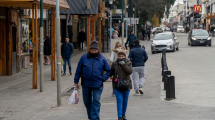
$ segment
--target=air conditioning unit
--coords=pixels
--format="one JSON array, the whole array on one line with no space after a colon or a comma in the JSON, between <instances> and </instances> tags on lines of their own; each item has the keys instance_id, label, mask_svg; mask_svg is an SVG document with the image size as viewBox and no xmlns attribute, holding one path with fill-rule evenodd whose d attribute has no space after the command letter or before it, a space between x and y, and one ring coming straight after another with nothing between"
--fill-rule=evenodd
<instances>
[{"instance_id":1,"label":"air conditioning unit","mask_svg":"<svg viewBox=\"0 0 215 120\"><path fill-rule=\"evenodd\" d=\"M20 15L28 16L29 14L29 9L24 9L20 10Z\"/></svg>"}]
</instances>

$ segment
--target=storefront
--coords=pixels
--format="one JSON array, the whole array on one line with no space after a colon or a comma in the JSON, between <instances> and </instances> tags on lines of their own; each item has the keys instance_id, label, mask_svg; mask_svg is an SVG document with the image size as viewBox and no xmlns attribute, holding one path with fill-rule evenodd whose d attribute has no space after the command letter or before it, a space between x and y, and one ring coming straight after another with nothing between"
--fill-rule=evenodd
<instances>
[{"instance_id":1,"label":"storefront","mask_svg":"<svg viewBox=\"0 0 215 120\"><path fill-rule=\"evenodd\" d=\"M0 7L0 12L1 10L0 15L0 76L2 75L6 75L6 9L2 7Z\"/></svg>"}]
</instances>

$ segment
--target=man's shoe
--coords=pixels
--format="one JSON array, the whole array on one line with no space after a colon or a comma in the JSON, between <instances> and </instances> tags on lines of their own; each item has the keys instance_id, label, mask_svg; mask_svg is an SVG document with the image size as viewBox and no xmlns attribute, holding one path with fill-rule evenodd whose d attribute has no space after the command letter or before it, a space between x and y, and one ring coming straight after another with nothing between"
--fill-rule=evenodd
<instances>
[{"instance_id":1,"label":"man's shoe","mask_svg":"<svg viewBox=\"0 0 215 120\"><path fill-rule=\"evenodd\" d=\"M70 75L72 75L72 72L70 72Z\"/></svg>"},{"instance_id":2,"label":"man's shoe","mask_svg":"<svg viewBox=\"0 0 215 120\"><path fill-rule=\"evenodd\" d=\"M139 88L139 92L142 96L144 94L143 90L143 86L142 88Z\"/></svg>"},{"instance_id":3,"label":"man's shoe","mask_svg":"<svg viewBox=\"0 0 215 120\"><path fill-rule=\"evenodd\" d=\"M118 120L123 120L123 118L119 117Z\"/></svg>"},{"instance_id":4,"label":"man's shoe","mask_svg":"<svg viewBox=\"0 0 215 120\"><path fill-rule=\"evenodd\" d=\"M125 115L122 115L122 117L123 119L121 120L127 120Z\"/></svg>"},{"instance_id":5,"label":"man's shoe","mask_svg":"<svg viewBox=\"0 0 215 120\"><path fill-rule=\"evenodd\" d=\"M140 95L138 91L139 90L135 91L134 97L135 96L139 96Z\"/></svg>"},{"instance_id":6,"label":"man's shoe","mask_svg":"<svg viewBox=\"0 0 215 120\"><path fill-rule=\"evenodd\" d=\"M64 76L66 76L66 74L61 75Z\"/></svg>"}]
</instances>

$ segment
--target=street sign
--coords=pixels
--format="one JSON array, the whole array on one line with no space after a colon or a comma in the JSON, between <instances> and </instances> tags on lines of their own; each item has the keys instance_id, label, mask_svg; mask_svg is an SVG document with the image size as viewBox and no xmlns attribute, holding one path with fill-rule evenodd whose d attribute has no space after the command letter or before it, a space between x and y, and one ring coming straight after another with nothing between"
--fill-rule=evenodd
<instances>
[{"instance_id":1,"label":"street sign","mask_svg":"<svg viewBox=\"0 0 215 120\"><path fill-rule=\"evenodd\" d=\"M132 18L124 18L124 21L125 19L128 23L129 26L131 23L131 25L135 24L139 24L139 18L134 18L130 17Z\"/></svg>"},{"instance_id":2,"label":"street sign","mask_svg":"<svg viewBox=\"0 0 215 120\"><path fill-rule=\"evenodd\" d=\"M194 5L194 12L202 12L202 5Z\"/></svg>"}]
</instances>

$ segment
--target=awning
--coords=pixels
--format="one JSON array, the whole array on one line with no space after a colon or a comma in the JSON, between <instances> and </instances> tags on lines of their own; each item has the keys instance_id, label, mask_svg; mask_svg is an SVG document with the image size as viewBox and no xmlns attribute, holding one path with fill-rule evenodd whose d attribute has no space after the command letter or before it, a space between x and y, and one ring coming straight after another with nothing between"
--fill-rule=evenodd
<instances>
[{"instance_id":1,"label":"awning","mask_svg":"<svg viewBox=\"0 0 215 120\"><path fill-rule=\"evenodd\" d=\"M32 8L32 4L33 2L37 4L38 4L38 8L40 8L39 3L40 5L40 0L0 0L0 6L5 7L19 8L22 9L30 9ZM55 8L56 6L56 0L43 0L43 7L44 9L48 9ZM59 3L60 9L68 9L69 7L66 1L64 0L59 0Z\"/></svg>"},{"instance_id":2,"label":"awning","mask_svg":"<svg viewBox=\"0 0 215 120\"><path fill-rule=\"evenodd\" d=\"M91 0L90 5L90 9L87 9L87 1L89 0L66 0L70 8L70 9L65 10L61 10L60 13L62 15L69 15L67 14L72 15L90 15L97 14L98 12L98 0Z\"/></svg>"}]
</instances>

